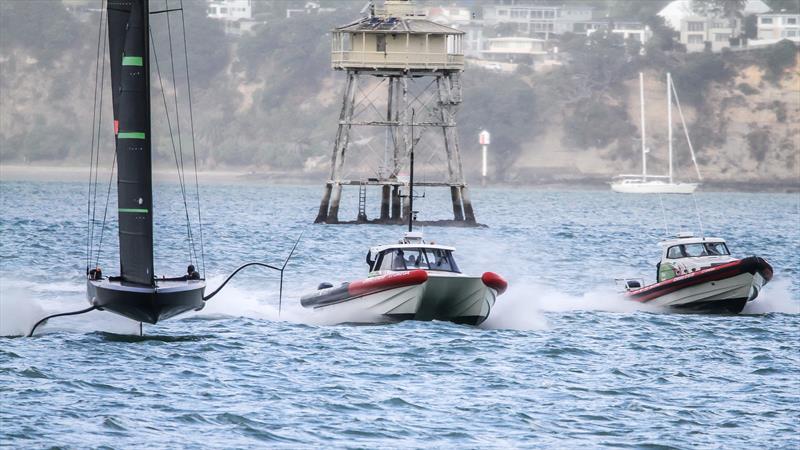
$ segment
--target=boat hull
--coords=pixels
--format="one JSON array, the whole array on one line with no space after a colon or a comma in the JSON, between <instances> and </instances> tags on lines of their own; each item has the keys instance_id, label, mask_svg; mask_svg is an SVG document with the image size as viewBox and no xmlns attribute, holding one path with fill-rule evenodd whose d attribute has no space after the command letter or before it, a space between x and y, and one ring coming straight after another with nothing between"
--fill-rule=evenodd
<instances>
[{"instance_id":1,"label":"boat hull","mask_svg":"<svg viewBox=\"0 0 800 450\"><path fill-rule=\"evenodd\" d=\"M462 324L477 325L486 320L499 294L505 289L505 281L493 274L499 281L485 277L470 277L459 274L418 271L387 275L366 280L370 285L364 287L356 282L322 290L302 297L301 304L306 308L312 309L327 323L389 323L404 320L419 320L423 321L440 320ZM391 283L404 284L399 287Z\"/></svg>"},{"instance_id":2,"label":"boat hull","mask_svg":"<svg viewBox=\"0 0 800 450\"><path fill-rule=\"evenodd\" d=\"M87 298L89 303L102 310L106 310L140 322L144 322L153 324L189 311L202 309L205 304L203 298L205 286L205 280L170 281L157 281L155 286L151 286L128 283L111 279L87 280Z\"/></svg>"},{"instance_id":3,"label":"boat hull","mask_svg":"<svg viewBox=\"0 0 800 450\"><path fill-rule=\"evenodd\" d=\"M436 320L448 321L460 324L477 325L486 320L496 300L497 292L485 285L480 277L450 276L442 276L432 275L424 285L419 309L413 319L425 321Z\"/></svg>"},{"instance_id":4,"label":"boat hull","mask_svg":"<svg viewBox=\"0 0 800 450\"><path fill-rule=\"evenodd\" d=\"M763 286L769 282L773 275L772 267L763 259L758 257L749 257L740 260L704 269L647 286L627 293L628 298L642 303L689 312L729 313L734 314L740 313L748 302L754 300L759 294Z\"/></svg>"},{"instance_id":5,"label":"boat hull","mask_svg":"<svg viewBox=\"0 0 800 450\"><path fill-rule=\"evenodd\" d=\"M699 184L693 183L675 183L653 182L627 183L619 182L611 183L611 189L616 192L622 193L639 194L692 194L697 188Z\"/></svg>"}]
</instances>

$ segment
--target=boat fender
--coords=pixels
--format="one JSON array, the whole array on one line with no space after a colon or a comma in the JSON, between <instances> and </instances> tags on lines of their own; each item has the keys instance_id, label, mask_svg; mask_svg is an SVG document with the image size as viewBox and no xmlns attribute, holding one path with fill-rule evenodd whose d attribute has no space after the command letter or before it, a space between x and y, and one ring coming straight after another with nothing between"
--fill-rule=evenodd
<instances>
[{"instance_id":1,"label":"boat fender","mask_svg":"<svg viewBox=\"0 0 800 450\"><path fill-rule=\"evenodd\" d=\"M348 291L351 296L363 295L384 290L421 284L427 281L428 275L426 271L418 269L413 271L391 273L377 277L351 282L348 287Z\"/></svg>"},{"instance_id":2,"label":"boat fender","mask_svg":"<svg viewBox=\"0 0 800 450\"><path fill-rule=\"evenodd\" d=\"M331 283L327 282L323 282L319 284L317 288L319 290L331 288L334 286Z\"/></svg>"},{"instance_id":3,"label":"boat fender","mask_svg":"<svg viewBox=\"0 0 800 450\"><path fill-rule=\"evenodd\" d=\"M506 290L508 286L507 281L497 274L493 272L485 272L481 278L482 282L488 287L497 291L497 295L503 294Z\"/></svg>"}]
</instances>

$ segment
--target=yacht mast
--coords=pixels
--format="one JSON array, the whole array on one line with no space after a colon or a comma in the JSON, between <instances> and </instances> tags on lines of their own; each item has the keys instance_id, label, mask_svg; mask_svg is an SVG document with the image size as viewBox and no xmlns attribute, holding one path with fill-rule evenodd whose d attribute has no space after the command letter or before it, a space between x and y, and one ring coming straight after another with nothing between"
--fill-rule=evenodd
<instances>
[{"instance_id":1,"label":"yacht mast","mask_svg":"<svg viewBox=\"0 0 800 450\"><path fill-rule=\"evenodd\" d=\"M702 181L702 177L699 168L693 146L691 140L689 136L688 128L682 110L677 92L674 85L671 85L672 93L675 97L675 99L679 114L682 124L685 136L689 147L692 160L699 180Z\"/></svg>"},{"instance_id":2,"label":"yacht mast","mask_svg":"<svg viewBox=\"0 0 800 450\"><path fill-rule=\"evenodd\" d=\"M642 153L642 169L643 181L645 181L647 176L646 155L647 152L646 147L646 143L645 116L644 93L644 83L643 74L641 71L639 74L640 88L640 111L641 131Z\"/></svg>"},{"instance_id":3,"label":"yacht mast","mask_svg":"<svg viewBox=\"0 0 800 450\"><path fill-rule=\"evenodd\" d=\"M667 76L667 84L666 82L668 110L667 112L668 120L668 131L669 169L668 173L669 179L669 183L673 184L673 133L672 110L672 100L671 75L668 71Z\"/></svg>"}]
</instances>

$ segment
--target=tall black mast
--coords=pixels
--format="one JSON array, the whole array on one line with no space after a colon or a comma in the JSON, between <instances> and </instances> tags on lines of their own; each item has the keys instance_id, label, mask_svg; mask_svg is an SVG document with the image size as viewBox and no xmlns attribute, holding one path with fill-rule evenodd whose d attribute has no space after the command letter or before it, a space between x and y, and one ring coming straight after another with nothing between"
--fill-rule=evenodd
<instances>
[{"instance_id":1,"label":"tall black mast","mask_svg":"<svg viewBox=\"0 0 800 450\"><path fill-rule=\"evenodd\" d=\"M149 9L147 0L107 0L109 23L109 47L111 64L118 173L118 200L120 267L122 279L129 282L150 285L154 283L153 264L153 231L151 145L149 38Z\"/></svg>"}]
</instances>

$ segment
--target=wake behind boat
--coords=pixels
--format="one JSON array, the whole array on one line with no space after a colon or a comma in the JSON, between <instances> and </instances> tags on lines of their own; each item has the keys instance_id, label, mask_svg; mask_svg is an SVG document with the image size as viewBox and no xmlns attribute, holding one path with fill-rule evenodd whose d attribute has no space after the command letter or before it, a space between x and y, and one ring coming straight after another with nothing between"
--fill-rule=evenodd
<instances>
[{"instance_id":1,"label":"wake behind boat","mask_svg":"<svg viewBox=\"0 0 800 450\"><path fill-rule=\"evenodd\" d=\"M732 257L724 240L720 238L695 237L690 234L680 234L678 238L659 243L662 249L662 259L657 265L657 282L643 287L642 279L622 279L627 298L641 303L670 308L683 311L739 314L747 303L756 299L762 288L773 278L773 269L767 261L760 257L754 256L738 259Z\"/></svg>"},{"instance_id":2,"label":"wake behind boat","mask_svg":"<svg viewBox=\"0 0 800 450\"><path fill-rule=\"evenodd\" d=\"M319 314L325 315L328 321L338 323L387 323L405 320L441 320L462 324L477 325L486 320L498 296L506 290L507 282L494 272L486 272L481 276L471 276L461 273L453 255L456 248L424 242L421 233L409 232L396 244L384 245L371 248L366 256L370 271L368 278L347 283L335 287L328 283L321 283L316 292L301 297L301 305Z\"/></svg>"}]
</instances>

